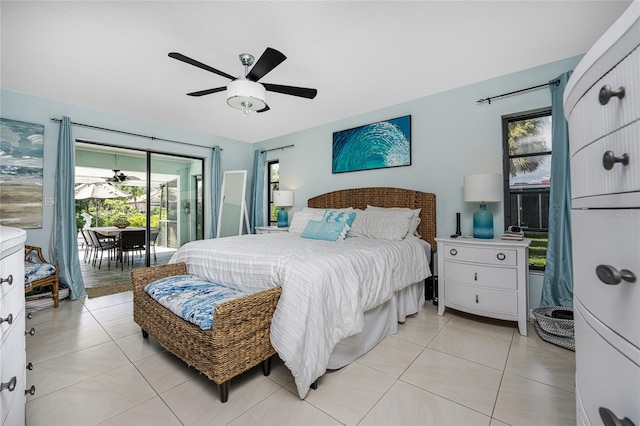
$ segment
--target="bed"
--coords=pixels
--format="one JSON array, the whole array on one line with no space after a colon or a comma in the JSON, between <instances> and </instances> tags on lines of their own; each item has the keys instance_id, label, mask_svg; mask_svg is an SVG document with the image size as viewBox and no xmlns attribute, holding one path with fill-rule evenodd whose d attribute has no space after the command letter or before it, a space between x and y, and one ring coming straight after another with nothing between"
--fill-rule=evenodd
<instances>
[{"instance_id":1,"label":"bed","mask_svg":"<svg viewBox=\"0 0 640 426\"><path fill-rule=\"evenodd\" d=\"M379 213L362 213L356 209L356 219L391 214L391 208L419 209L419 216L412 217L400 210L401 219L420 217L415 230L401 239L383 239L352 236L336 241L328 241L303 238L295 229L296 211L289 232L246 235L209 240L194 241L184 245L173 256L169 263L185 262L191 274L250 293L278 286L283 289L271 323L271 343L294 377L300 398L304 398L312 384L329 369L341 368L368 351L387 335L396 332L398 323L424 306L424 280L431 276L430 267L431 250L435 250L436 219L434 194L396 188L359 188L336 191L308 199L308 208L300 217L330 210L351 208L367 211L368 205L386 209ZM355 222L352 230L363 228Z\"/></svg>"}]
</instances>

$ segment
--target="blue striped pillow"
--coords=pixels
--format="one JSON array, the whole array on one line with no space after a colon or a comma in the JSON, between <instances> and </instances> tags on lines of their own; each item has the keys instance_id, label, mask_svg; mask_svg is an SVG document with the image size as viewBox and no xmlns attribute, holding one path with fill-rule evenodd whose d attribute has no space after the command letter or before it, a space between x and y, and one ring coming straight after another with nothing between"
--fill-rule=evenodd
<instances>
[{"instance_id":1,"label":"blue striped pillow","mask_svg":"<svg viewBox=\"0 0 640 426\"><path fill-rule=\"evenodd\" d=\"M350 228L356 216L356 212L350 211L346 211L326 210L323 219L324 222L339 222L346 223Z\"/></svg>"}]
</instances>

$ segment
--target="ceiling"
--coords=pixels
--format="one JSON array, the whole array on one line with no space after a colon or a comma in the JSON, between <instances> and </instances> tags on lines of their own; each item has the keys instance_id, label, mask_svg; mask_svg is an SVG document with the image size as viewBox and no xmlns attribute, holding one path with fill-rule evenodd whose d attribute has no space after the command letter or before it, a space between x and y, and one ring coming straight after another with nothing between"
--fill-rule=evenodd
<instances>
[{"instance_id":1,"label":"ceiling","mask_svg":"<svg viewBox=\"0 0 640 426\"><path fill-rule=\"evenodd\" d=\"M111 2L77 1L1 1L1 88L245 142L258 142L433 94L586 52L626 8L630 0L582 1L301 1L115 1ZM225 92L194 98L185 93L226 85L230 80L167 57L168 52L179 52L234 76L244 73L238 55L247 51L258 58L268 45L282 52L289 58L263 78L262 82L317 88L318 96L313 100L266 92L270 111L243 117L242 113L227 106Z\"/></svg>"}]
</instances>

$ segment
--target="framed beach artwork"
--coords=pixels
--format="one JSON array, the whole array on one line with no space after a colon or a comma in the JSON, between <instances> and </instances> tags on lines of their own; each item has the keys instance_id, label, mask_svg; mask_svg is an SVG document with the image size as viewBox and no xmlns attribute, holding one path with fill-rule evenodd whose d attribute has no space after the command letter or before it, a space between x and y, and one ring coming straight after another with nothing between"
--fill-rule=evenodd
<instances>
[{"instance_id":1,"label":"framed beach artwork","mask_svg":"<svg viewBox=\"0 0 640 426\"><path fill-rule=\"evenodd\" d=\"M44 125L23 122L0 118L0 224L25 229L42 228L43 216L43 171L44 149Z\"/></svg>"},{"instance_id":2,"label":"framed beach artwork","mask_svg":"<svg viewBox=\"0 0 640 426\"><path fill-rule=\"evenodd\" d=\"M411 165L411 115L387 120L333 133L332 169L332 173L337 173Z\"/></svg>"}]
</instances>

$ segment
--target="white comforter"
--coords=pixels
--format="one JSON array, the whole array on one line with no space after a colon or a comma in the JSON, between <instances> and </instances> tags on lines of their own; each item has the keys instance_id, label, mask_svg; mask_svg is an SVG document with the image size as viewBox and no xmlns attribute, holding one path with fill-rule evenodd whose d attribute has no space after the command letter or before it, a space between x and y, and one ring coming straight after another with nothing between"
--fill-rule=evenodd
<instances>
[{"instance_id":1,"label":"white comforter","mask_svg":"<svg viewBox=\"0 0 640 426\"><path fill-rule=\"evenodd\" d=\"M271 326L272 345L294 376L300 398L304 398L314 380L324 374L331 353L337 342L362 330L364 312L389 300L396 291L431 276L422 241L412 236L400 241L389 241L364 238L349 238L334 242L305 239L296 234L284 233L247 235L189 242L179 249L169 262L187 262L189 273L200 276L212 282L225 284L247 292L253 292L280 285L282 292Z\"/></svg>"}]
</instances>

